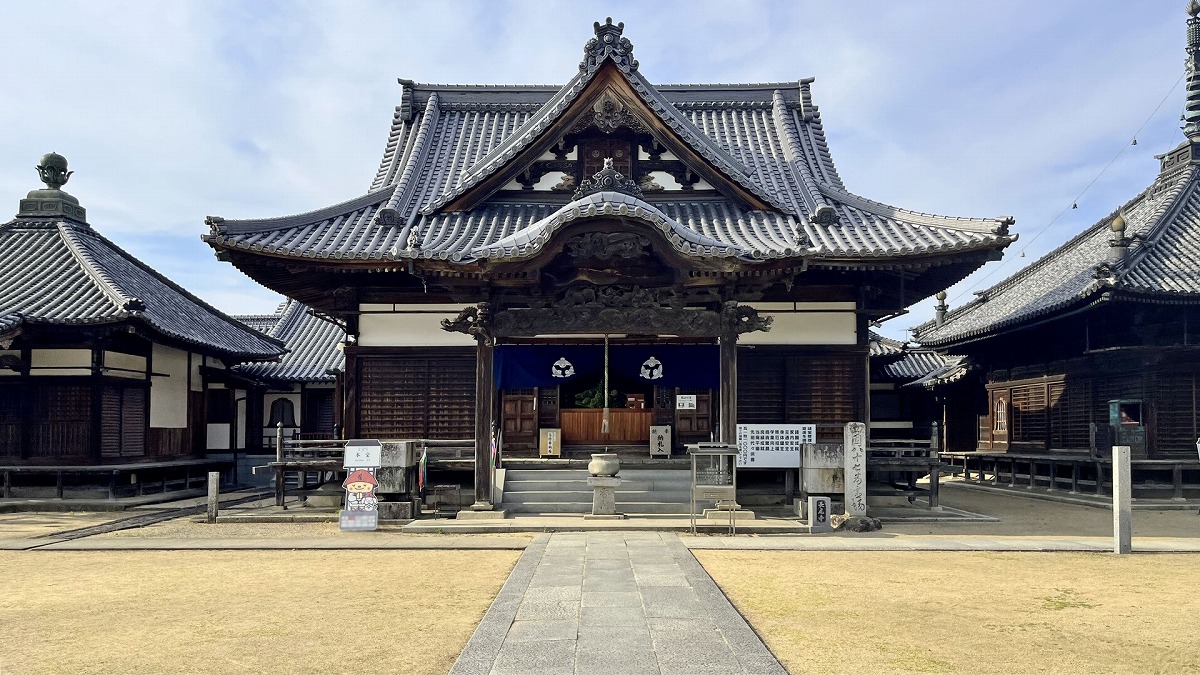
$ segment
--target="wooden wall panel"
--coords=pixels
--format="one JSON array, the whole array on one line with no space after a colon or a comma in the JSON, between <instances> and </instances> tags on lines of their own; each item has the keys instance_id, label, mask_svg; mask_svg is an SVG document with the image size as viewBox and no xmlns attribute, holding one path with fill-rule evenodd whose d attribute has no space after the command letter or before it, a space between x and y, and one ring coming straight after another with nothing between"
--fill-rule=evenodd
<instances>
[{"instance_id":1,"label":"wooden wall panel","mask_svg":"<svg viewBox=\"0 0 1200 675\"><path fill-rule=\"evenodd\" d=\"M562 441L564 445L577 444L643 444L649 442L650 428L653 421L653 411L649 409L609 409L609 434L604 434L602 430L603 409L565 409L561 411L562 433Z\"/></svg>"},{"instance_id":2,"label":"wooden wall panel","mask_svg":"<svg viewBox=\"0 0 1200 675\"><path fill-rule=\"evenodd\" d=\"M21 453L21 385L16 382L0 384L0 457L19 458Z\"/></svg>"},{"instance_id":3,"label":"wooden wall panel","mask_svg":"<svg viewBox=\"0 0 1200 675\"><path fill-rule=\"evenodd\" d=\"M28 458L85 457L89 455L91 396L91 386L71 386L52 384L41 384L36 387L33 419L30 425Z\"/></svg>"},{"instance_id":4,"label":"wooden wall panel","mask_svg":"<svg viewBox=\"0 0 1200 675\"><path fill-rule=\"evenodd\" d=\"M400 355L361 355L357 358L359 374L358 410L359 436L373 438L408 438L461 439L474 438L475 396L475 360L473 354L428 354L415 353Z\"/></svg>"}]
</instances>

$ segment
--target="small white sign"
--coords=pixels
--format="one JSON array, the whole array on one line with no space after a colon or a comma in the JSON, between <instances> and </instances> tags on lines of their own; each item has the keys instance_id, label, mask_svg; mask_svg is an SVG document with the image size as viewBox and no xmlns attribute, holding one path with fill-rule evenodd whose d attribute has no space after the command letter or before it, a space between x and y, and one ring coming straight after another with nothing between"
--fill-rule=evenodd
<instances>
[{"instance_id":1,"label":"small white sign","mask_svg":"<svg viewBox=\"0 0 1200 675\"><path fill-rule=\"evenodd\" d=\"M677 395L676 408L682 410L693 410L697 408L697 395Z\"/></svg>"},{"instance_id":2,"label":"small white sign","mask_svg":"<svg viewBox=\"0 0 1200 675\"><path fill-rule=\"evenodd\" d=\"M360 468L376 468L381 466L382 450L382 444L377 440L357 440L347 440L344 458L343 468L351 469Z\"/></svg>"}]
</instances>

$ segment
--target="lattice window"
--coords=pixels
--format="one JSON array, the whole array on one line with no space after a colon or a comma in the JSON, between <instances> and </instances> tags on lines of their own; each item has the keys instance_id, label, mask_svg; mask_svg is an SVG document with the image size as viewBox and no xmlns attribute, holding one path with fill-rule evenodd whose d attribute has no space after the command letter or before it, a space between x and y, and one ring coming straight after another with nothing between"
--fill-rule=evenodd
<instances>
[{"instance_id":1,"label":"lattice window","mask_svg":"<svg viewBox=\"0 0 1200 675\"><path fill-rule=\"evenodd\" d=\"M993 432L997 434L1008 434L1008 427L1007 402L1004 397L998 397L995 402Z\"/></svg>"}]
</instances>

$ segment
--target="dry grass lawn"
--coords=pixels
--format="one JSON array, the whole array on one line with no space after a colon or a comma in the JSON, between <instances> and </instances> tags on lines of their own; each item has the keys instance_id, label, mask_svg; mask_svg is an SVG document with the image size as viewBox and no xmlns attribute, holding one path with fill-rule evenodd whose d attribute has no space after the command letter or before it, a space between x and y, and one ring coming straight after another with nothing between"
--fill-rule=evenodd
<instances>
[{"instance_id":1,"label":"dry grass lawn","mask_svg":"<svg viewBox=\"0 0 1200 675\"><path fill-rule=\"evenodd\" d=\"M418 551L327 551L31 552L0 553L3 589L0 593L0 674L13 675L44 673L447 673L521 553L517 551Z\"/></svg>"},{"instance_id":2,"label":"dry grass lawn","mask_svg":"<svg viewBox=\"0 0 1200 675\"><path fill-rule=\"evenodd\" d=\"M0 514L0 540L19 539L26 539L62 531L102 524L126 516L120 513L51 513L20 513Z\"/></svg>"},{"instance_id":3,"label":"dry grass lawn","mask_svg":"<svg viewBox=\"0 0 1200 675\"><path fill-rule=\"evenodd\" d=\"M1200 555L1132 555L1039 553L791 552L694 551L698 559L791 673L1126 673L1139 675L1200 673L1200 593Z\"/></svg>"}]
</instances>

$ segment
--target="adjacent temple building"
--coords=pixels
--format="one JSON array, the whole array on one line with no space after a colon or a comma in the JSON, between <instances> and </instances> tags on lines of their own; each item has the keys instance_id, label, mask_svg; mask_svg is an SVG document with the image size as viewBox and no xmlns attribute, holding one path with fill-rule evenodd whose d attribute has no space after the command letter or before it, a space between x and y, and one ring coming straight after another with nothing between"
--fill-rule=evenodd
<instances>
[{"instance_id":1,"label":"adjacent temple building","mask_svg":"<svg viewBox=\"0 0 1200 675\"><path fill-rule=\"evenodd\" d=\"M210 422L223 401L227 412L233 390L246 384L232 369L243 362L278 359L284 351L283 342L259 333L217 311L104 238L86 220L86 212L77 199L61 189L71 175L64 157L50 152L36 168L46 186L21 198L16 218L0 226L0 356L0 465L61 467L65 465L92 466L142 462L182 464L214 447ZM5 497L10 490L5 469Z\"/></svg>"},{"instance_id":2,"label":"adjacent temple building","mask_svg":"<svg viewBox=\"0 0 1200 675\"><path fill-rule=\"evenodd\" d=\"M737 423L816 423L839 439L843 422L868 419L868 326L946 288L997 256L1013 239L1008 218L954 218L907 211L850 193L835 170L809 80L770 84L652 85L643 74L621 24L597 23L573 77L562 87L424 85L401 79L401 94L379 168L365 194L317 211L265 220L208 219L207 241L222 258L263 284L345 325L342 420L346 437L468 439L475 444L475 508L491 509L489 466L492 437L506 456L533 456L540 428L560 428L566 452L591 447L647 447L651 425L671 424L674 445L713 438L733 442Z\"/></svg>"},{"instance_id":3,"label":"adjacent temple building","mask_svg":"<svg viewBox=\"0 0 1200 675\"><path fill-rule=\"evenodd\" d=\"M969 358L969 366L984 374L985 388L974 402L961 396L946 409L952 449L1063 455L1105 456L1113 445L1130 445L1136 458L1195 457L1200 428L1200 219L1200 2L1191 2L1188 9L1187 90L1183 144L1160 157L1161 170L1154 182L1137 196L1048 255L959 308L948 310L942 295L936 319L917 328L914 336L922 345Z\"/></svg>"}]
</instances>

